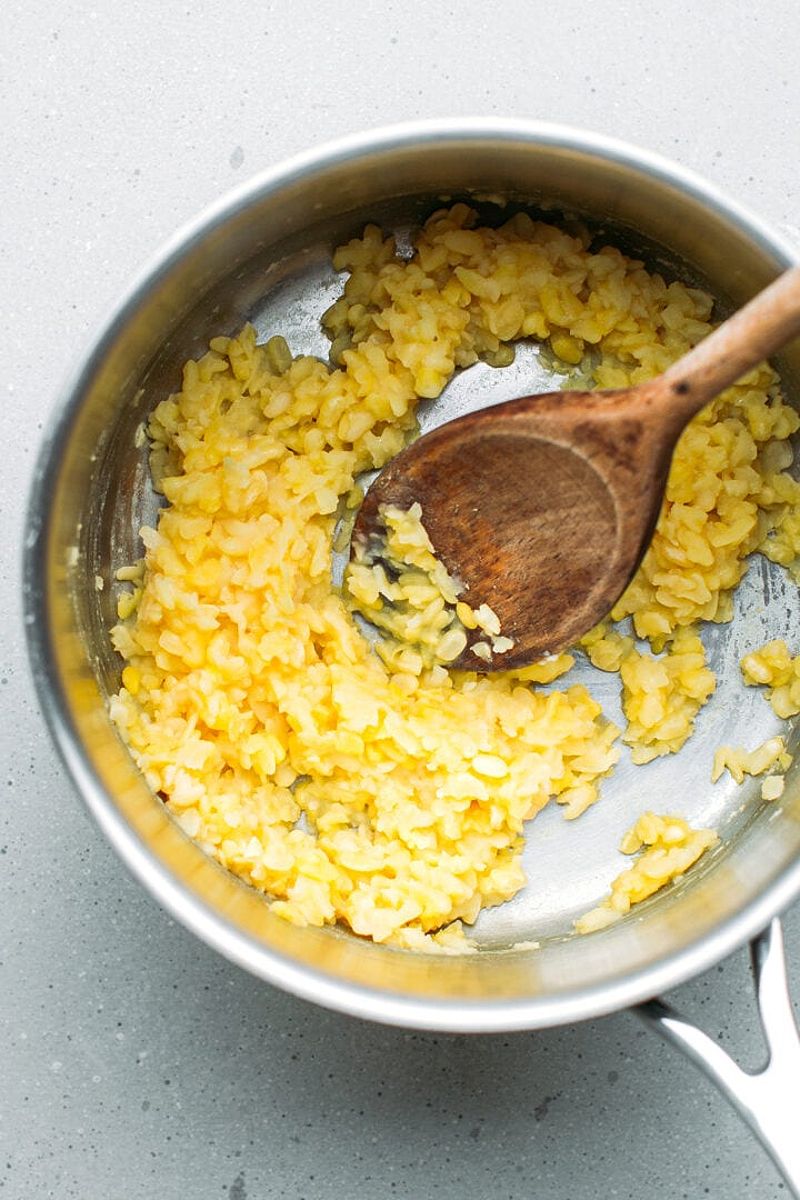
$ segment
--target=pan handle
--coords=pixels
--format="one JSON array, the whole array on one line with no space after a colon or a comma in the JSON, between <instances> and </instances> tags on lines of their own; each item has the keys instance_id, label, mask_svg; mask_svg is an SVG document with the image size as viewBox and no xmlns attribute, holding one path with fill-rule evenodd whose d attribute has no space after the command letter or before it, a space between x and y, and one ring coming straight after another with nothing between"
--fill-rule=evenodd
<instances>
[{"instance_id":1,"label":"pan handle","mask_svg":"<svg viewBox=\"0 0 800 1200\"><path fill-rule=\"evenodd\" d=\"M761 1070L751 1072L743 1069L709 1036L661 1000L655 999L631 1009L648 1026L681 1051L711 1079L756 1134L782 1174L793 1195L800 1198L800 1136L798 1132L797 1109L800 1092L800 1040L789 993L782 927L777 917L751 944L751 958L757 1003L767 1049L767 1061Z\"/></svg>"}]
</instances>

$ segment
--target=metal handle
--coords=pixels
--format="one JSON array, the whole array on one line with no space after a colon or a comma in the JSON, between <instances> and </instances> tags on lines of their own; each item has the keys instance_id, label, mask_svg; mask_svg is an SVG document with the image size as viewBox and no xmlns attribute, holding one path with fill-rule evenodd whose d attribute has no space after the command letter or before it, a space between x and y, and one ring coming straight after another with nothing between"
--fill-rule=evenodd
<instances>
[{"instance_id":1,"label":"metal handle","mask_svg":"<svg viewBox=\"0 0 800 1200\"><path fill-rule=\"evenodd\" d=\"M761 1070L752 1072L742 1069L714 1040L658 998L631 1010L663 1038L684 1052L715 1084L754 1131L782 1173L794 1196L800 1198L800 1138L798 1134L797 1105L800 1094L800 1040L789 993L782 928L779 919L774 919L768 928L751 943L751 957L757 1002L768 1054L766 1063Z\"/></svg>"}]
</instances>

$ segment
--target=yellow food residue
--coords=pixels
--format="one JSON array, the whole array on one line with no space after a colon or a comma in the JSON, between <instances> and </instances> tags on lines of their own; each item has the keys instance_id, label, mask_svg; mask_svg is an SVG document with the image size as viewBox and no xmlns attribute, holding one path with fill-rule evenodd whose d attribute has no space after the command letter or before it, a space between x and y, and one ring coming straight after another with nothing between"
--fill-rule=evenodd
<instances>
[{"instance_id":1,"label":"yellow food residue","mask_svg":"<svg viewBox=\"0 0 800 1200\"><path fill-rule=\"evenodd\" d=\"M776 736L766 740L752 751L726 746L719 747L714 756L711 778L716 783L726 769L738 785L744 781L745 775L756 776L766 773L776 766L785 772L792 763L792 755L787 752L785 740L782 736Z\"/></svg>"},{"instance_id":2,"label":"yellow food residue","mask_svg":"<svg viewBox=\"0 0 800 1200\"><path fill-rule=\"evenodd\" d=\"M769 802L777 800L782 796L785 789L785 777L782 775L769 775L762 781L761 788L761 796L763 800Z\"/></svg>"},{"instance_id":3,"label":"yellow food residue","mask_svg":"<svg viewBox=\"0 0 800 1200\"><path fill-rule=\"evenodd\" d=\"M417 400L437 397L456 369L481 360L500 366L513 360L515 339L535 337L570 364L582 356L596 386L625 386L656 375L710 330L711 297L694 288L665 280L617 251L519 214L498 229L477 229L475 213L461 204L434 214L419 233L409 260L374 225L334 254L335 267L348 273L343 294L322 319L332 339L331 364L293 355L279 335L259 346L253 328L213 340L207 355L186 364L180 390L157 405L148 424L154 480L167 501L155 529L143 529L144 563L131 568L112 639L126 666L111 712L144 775L188 833L225 865L274 899L273 910L296 923L341 922L360 935L405 946L445 944L464 945L459 921L472 922L481 908L510 898L526 883L520 857L524 824L554 796L575 817L598 798L598 784L618 759L617 733L583 686L538 690L570 669L571 656L488 677L448 670L389 637L379 654L366 643L330 573L334 537L359 504L361 473L385 465L415 433ZM781 398L776 374L762 364L694 419L678 444L654 544L613 616L632 614L637 634L650 640L653 654L643 654L628 636L608 626L588 649L597 666L622 672L627 740L638 762L679 749L713 687L696 622L731 619L731 596L753 549L793 566L799 549L798 486L786 472L798 416ZM458 610L463 628L479 614Z\"/></svg>"},{"instance_id":4,"label":"yellow food residue","mask_svg":"<svg viewBox=\"0 0 800 1200\"><path fill-rule=\"evenodd\" d=\"M741 661L741 668L744 680L748 685L766 687L770 703L777 716L785 719L800 713L800 655L792 657L785 641L777 639L767 643L758 650L746 655Z\"/></svg>"},{"instance_id":5,"label":"yellow food residue","mask_svg":"<svg viewBox=\"0 0 800 1200\"><path fill-rule=\"evenodd\" d=\"M485 602L474 609L461 598L465 588L450 575L435 553L423 523L421 506L417 502L406 510L384 505L378 510L383 533L358 544L345 572L343 583L344 592L354 609L391 638L389 643L378 643L376 649L385 661L403 665L403 669L419 676L424 666L452 663L467 649L469 631L480 629L487 639L473 642L470 652L489 662L495 653L502 654L514 646L513 639L501 636L500 620Z\"/></svg>"},{"instance_id":6,"label":"yellow food residue","mask_svg":"<svg viewBox=\"0 0 800 1200\"><path fill-rule=\"evenodd\" d=\"M577 933L589 933L607 927L630 911L631 906L642 901L684 874L705 852L719 841L717 833L710 829L692 829L684 819L674 816L662 816L647 811L624 836L620 845L621 853L639 855L632 867L624 871L612 881L609 898L574 922Z\"/></svg>"}]
</instances>

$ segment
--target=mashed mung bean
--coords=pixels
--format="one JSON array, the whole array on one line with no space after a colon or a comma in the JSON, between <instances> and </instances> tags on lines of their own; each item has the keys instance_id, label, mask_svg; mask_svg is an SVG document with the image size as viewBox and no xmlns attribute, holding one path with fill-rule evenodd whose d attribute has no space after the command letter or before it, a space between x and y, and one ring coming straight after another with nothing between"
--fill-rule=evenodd
<instances>
[{"instance_id":1,"label":"mashed mung bean","mask_svg":"<svg viewBox=\"0 0 800 1200\"><path fill-rule=\"evenodd\" d=\"M361 473L384 465L415 433L417 401L437 397L455 371L481 359L499 367L512 361L516 339L535 338L564 364L579 364L598 387L628 386L658 373L711 330L712 298L695 288L666 280L614 248L519 214L498 229L479 228L475 213L459 204L435 213L417 234L411 259L398 255L394 241L374 226L334 253L335 268L348 274L341 297L322 318L332 341L330 363L293 354L279 335L260 345L252 328L212 340L208 353L185 365L180 390L157 405L148 424L153 476L166 501L155 528L143 528L144 561L126 569L113 641L126 666L111 712L147 780L187 832L222 863L272 898L273 911L298 924L343 923L358 934L403 946L455 949L465 945L460 923L511 897L526 883L520 857L524 825L554 797L575 818L593 802L619 755L618 733L586 688L568 682L543 690L570 670L571 655L488 677L452 670L386 625L376 649L364 638L331 574L332 547L361 500ZM787 473L798 416L782 399L776 373L763 363L697 416L679 441L658 529L640 570L608 621L583 642L596 667L621 673L626 727L622 735L638 763L680 749L713 689L698 622L730 620L732 593L755 549L794 570L800 545L799 486ZM664 829L639 831L642 842L656 848L677 829L681 836L663 860L668 880L712 843L709 831L686 832L675 818ZM477 614L454 593L457 620L465 628ZM636 884L622 898L634 903L643 890ZM440 635L460 630L449 618Z\"/></svg>"},{"instance_id":2,"label":"mashed mung bean","mask_svg":"<svg viewBox=\"0 0 800 1200\"><path fill-rule=\"evenodd\" d=\"M781 771L787 770L792 761L792 756L787 750L784 737L777 735L766 740L751 751L727 746L720 746L714 755L711 778L714 783L721 777L724 771L728 771L737 784L741 784L744 780L745 775L754 776L765 774L775 768Z\"/></svg>"},{"instance_id":3,"label":"mashed mung bean","mask_svg":"<svg viewBox=\"0 0 800 1200\"><path fill-rule=\"evenodd\" d=\"M777 716L785 719L800 713L800 655L792 656L785 641L777 638L742 658L741 667L745 683L751 686L766 686L770 703Z\"/></svg>"},{"instance_id":4,"label":"mashed mung bean","mask_svg":"<svg viewBox=\"0 0 800 1200\"><path fill-rule=\"evenodd\" d=\"M629 912L632 906L654 894L668 883L681 877L704 853L718 842L718 835L711 829L693 829L681 817L657 815L647 811L624 836L620 845L621 853L637 856L632 867L622 872L612 881L609 896L600 904L575 922L576 931L580 933L594 932L613 923Z\"/></svg>"}]
</instances>

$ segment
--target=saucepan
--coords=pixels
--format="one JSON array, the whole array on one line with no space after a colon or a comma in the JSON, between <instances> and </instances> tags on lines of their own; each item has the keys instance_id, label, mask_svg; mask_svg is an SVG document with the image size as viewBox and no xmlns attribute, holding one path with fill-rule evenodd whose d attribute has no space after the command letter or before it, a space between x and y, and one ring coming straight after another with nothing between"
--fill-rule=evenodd
<instances>
[{"instance_id":1,"label":"saucepan","mask_svg":"<svg viewBox=\"0 0 800 1200\"><path fill-rule=\"evenodd\" d=\"M141 424L155 404L175 388L182 362L204 350L210 338L252 322L261 334L284 333L293 351L328 356L318 318L342 288L330 252L372 221L403 236L437 206L461 198L497 222L509 205L589 224L595 233L668 273L709 288L721 311L741 304L799 257L775 232L694 175L656 156L599 136L547 124L493 119L409 124L346 139L266 171L224 198L174 238L141 276L94 342L68 386L39 460L29 511L25 555L25 615L34 674L51 732L81 796L127 866L173 915L218 951L263 979L319 1003L358 1016L409 1027L466 1032L536 1029L596 1017L627 1007L698 1062L748 1120L796 1191L800 1188L800 1142L794 1130L800 1048L788 992L778 916L800 893L800 772L790 768L781 798L762 802L758 783L710 782L712 752L720 744L751 746L777 731L777 719L756 689L742 689L737 663L742 654L774 636L792 640L800 612L797 590L781 569L755 557L737 594L735 621L710 627L704 634L719 686L684 751L641 768L622 763L591 810L568 824L553 805L535 819L524 855L530 885L511 902L482 914L472 932L479 953L437 956L368 943L339 928L295 928L271 913L264 897L221 868L188 838L149 789L108 717L108 699L119 687L120 666L107 632L114 621L113 586L97 586L139 556L138 529L156 518ZM571 921L596 903L620 869L619 839L645 807L719 830L720 842L688 875L601 932L574 937ZM770 1061L760 1074L745 1073L707 1036L655 998L749 941ZM498 371L479 363L453 380L441 400L425 407L423 429L478 405L552 388L551 369L536 347L522 347L513 366ZM800 403L800 344L778 361L787 395ZM618 698L612 684L592 678L591 688L613 717Z\"/></svg>"}]
</instances>

